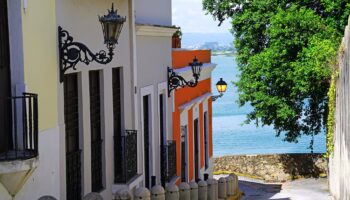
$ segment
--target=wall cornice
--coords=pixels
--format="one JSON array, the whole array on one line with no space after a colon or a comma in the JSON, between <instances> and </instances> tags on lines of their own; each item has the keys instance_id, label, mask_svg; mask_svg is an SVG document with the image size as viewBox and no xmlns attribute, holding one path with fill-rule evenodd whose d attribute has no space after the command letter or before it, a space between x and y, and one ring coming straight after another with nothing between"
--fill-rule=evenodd
<instances>
[{"instance_id":1,"label":"wall cornice","mask_svg":"<svg viewBox=\"0 0 350 200\"><path fill-rule=\"evenodd\" d=\"M177 30L177 28L173 27L163 26L153 25L137 24L136 27L136 35L139 36L146 36L165 37L172 37L172 36Z\"/></svg>"}]
</instances>

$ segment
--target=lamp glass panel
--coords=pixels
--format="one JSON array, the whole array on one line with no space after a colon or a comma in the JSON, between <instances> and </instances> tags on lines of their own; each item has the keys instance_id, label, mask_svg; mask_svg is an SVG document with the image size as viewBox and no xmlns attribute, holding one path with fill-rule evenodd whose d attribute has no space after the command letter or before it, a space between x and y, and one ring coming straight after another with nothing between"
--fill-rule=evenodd
<instances>
[{"instance_id":1,"label":"lamp glass panel","mask_svg":"<svg viewBox=\"0 0 350 200\"><path fill-rule=\"evenodd\" d=\"M217 89L219 93L223 93L226 92L227 86L228 85L216 85Z\"/></svg>"},{"instance_id":2,"label":"lamp glass panel","mask_svg":"<svg viewBox=\"0 0 350 200\"><path fill-rule=\"evenodd\" d=\"M114 42L116 33L117 33L117 25L115 23L109 22L107 24L109 31L107 36L107 40L110 42Z\"/></svg>"},{"instance_id":3,"label":"lamp glass panel","mask_svg":"<svg viewBox=\"0 0 350 200\"><path fill-rule=\"evenodd\" d=\"M199 75L200 73L200 66L196 65L192 66L193 75L194 74Z\"/></svg>"},{"instance_id":4,"label":"lamp glass panel","mask_svg":"<svg viewBox=\"0 0 350 200\"><path fill-rule=\"evenodd\" d=\"M121 32L123 25L123 23L117 23L116 26L116 33L114 37L114 39L117 43L118 42L119 36Z\"/></svg>"}]
</instances>

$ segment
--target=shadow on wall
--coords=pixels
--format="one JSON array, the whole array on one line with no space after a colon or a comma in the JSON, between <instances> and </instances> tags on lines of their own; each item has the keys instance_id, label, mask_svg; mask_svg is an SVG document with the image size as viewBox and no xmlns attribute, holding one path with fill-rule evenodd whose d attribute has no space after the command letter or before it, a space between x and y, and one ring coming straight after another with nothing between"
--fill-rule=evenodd
<instances>
[{"instance_id":1,"label":"shadow on wall","mask_svg":"<svg viewBox=\"0 0 350 200\"><path fill-rule=\"evenodd\" d=\"M319 178L321 173L322 174L327 172L325 170L327 166L327 159L322 156L324 155L320 154L287 154L287 155L279 157L279 162L283 165L283 169L285 173L290 175L290 177L292 180L300 178Z\"/></svg>"}]
</instances>

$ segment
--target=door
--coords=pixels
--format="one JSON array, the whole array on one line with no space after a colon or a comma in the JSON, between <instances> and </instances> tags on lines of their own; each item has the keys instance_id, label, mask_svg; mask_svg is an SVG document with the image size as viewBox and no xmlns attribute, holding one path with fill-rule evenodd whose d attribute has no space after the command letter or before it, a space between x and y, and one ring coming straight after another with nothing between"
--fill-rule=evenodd
<instances>
[{"instance_id":1,"label":"door","mask_svg":"<svg viewBox=\"0 0 350 200\"><path fill-rule=\"evenodd\" d=\"M208 122L207 116L207 112L204 112L204 147L205 153L204 151L205 155L204 154L205 158L205 169L208 169L209 167L209 149L208 142L209 138L208 133L208 125L207 120Z\"/></svg>"},{"instance_id":2,"label":"door","mask_svg":"<svg viewBox=\"0 0 350 200\"><path fill-rule=\"evenodd\" d=\"M103 189L102 178L102 172L103 174L102 167L102 146L101 123L101 110L100 79L100 75L99 71L89 71L89 79L90 101L90 114L91 136L91 164L92 186L92 192L99 192Z\"/></svg>"},{"instance_id":3,"label":"door","mask_svg":"<svg viewBox=\"0 0 350 200\"><path fill-rule=\"evenodd\" d=\"M187 153L185 152L188 152L187 147L187 126L182 126L181 129L181 181L183 182L187 182Z\"/></svg>"},{"instance_id":4,"label":"door","mask_svg":"<svg viewBox=\"0 0 350 200\"><path fill-rule=\"evenodd\" d=\"M8 25L7 8L7 0L0 0L0 139L0 155L5 152L12 148L11 125L11 102L7 98L11 96L11 89L10 70L10 66L9 43Z\"/></svg>"},{"instance_id":5,"label":"door","mask_svg":"<svg viewBox=\"0 0 350 200\"><path fill-rule=\"evenodd\" d=\"M150 124L149 115L149 95L143 97L143 121L144 145L144 166L145 184L146 188L150 188L150 172L149 174L150 168L150 155L149 157L150 151L150 139L149 141L150 133L150 129L149 122Z\"/></svg>"},{"instance_id":6,"label":"door","mask_svg":"<svg viewBox=\"0 0 350 200\"><path fill-rule=\"evenodd\" d=\"M79 121L78 92L77 73L74 74L68 74L64 76L64 112L65 122L66 156L66 188L67 200L81 200L81 151L79 148Z\"/></svg>"},{"instance_id":7,"label":"door","mask_svg":"<svg viewBox=\"0 0 350 200\"><path fill-rule=\"evenodd\" d=\"M195 157L194 155L195 162L195 166L194 164L195 170L194 170L195 172L195 180L196 182L199 178L199 134L198 119L195 119L194 122L194 149Z\"/></svg>"},{"instance_id":8,"label":"door","mask_svg":"<svg viewBox=\"0 0 350 200\"><path fill-rule=\"evenodd\" d=\"M166 134L165 128L164 111L164 94L160 94L159 97L159 117L160 143L160 154L161 178L161 182L164 188L167 180L167 164L168 166L167 159L166 138L165 132Z\"/></svg>"}]
</instances>

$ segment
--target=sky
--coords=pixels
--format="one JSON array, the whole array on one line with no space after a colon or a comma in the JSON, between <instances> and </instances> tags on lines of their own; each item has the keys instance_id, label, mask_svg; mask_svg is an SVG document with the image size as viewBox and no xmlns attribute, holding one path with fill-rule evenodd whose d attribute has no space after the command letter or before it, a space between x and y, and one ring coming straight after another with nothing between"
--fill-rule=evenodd
<instances>
[{"instance_id":1,"label":"sky","mask_svg":"<svg viewBox=\"0 0 350 200\"><path fill-rule=\"evenodd\" d=\"M172 16L173 25L180 26L183 33L228 33L231 26L227 19L219 28L218 26L219 22L214 20L211 15L205 15L205 11L202 10L202 0L172 0Z\"/></svg>"}]
</instances>

